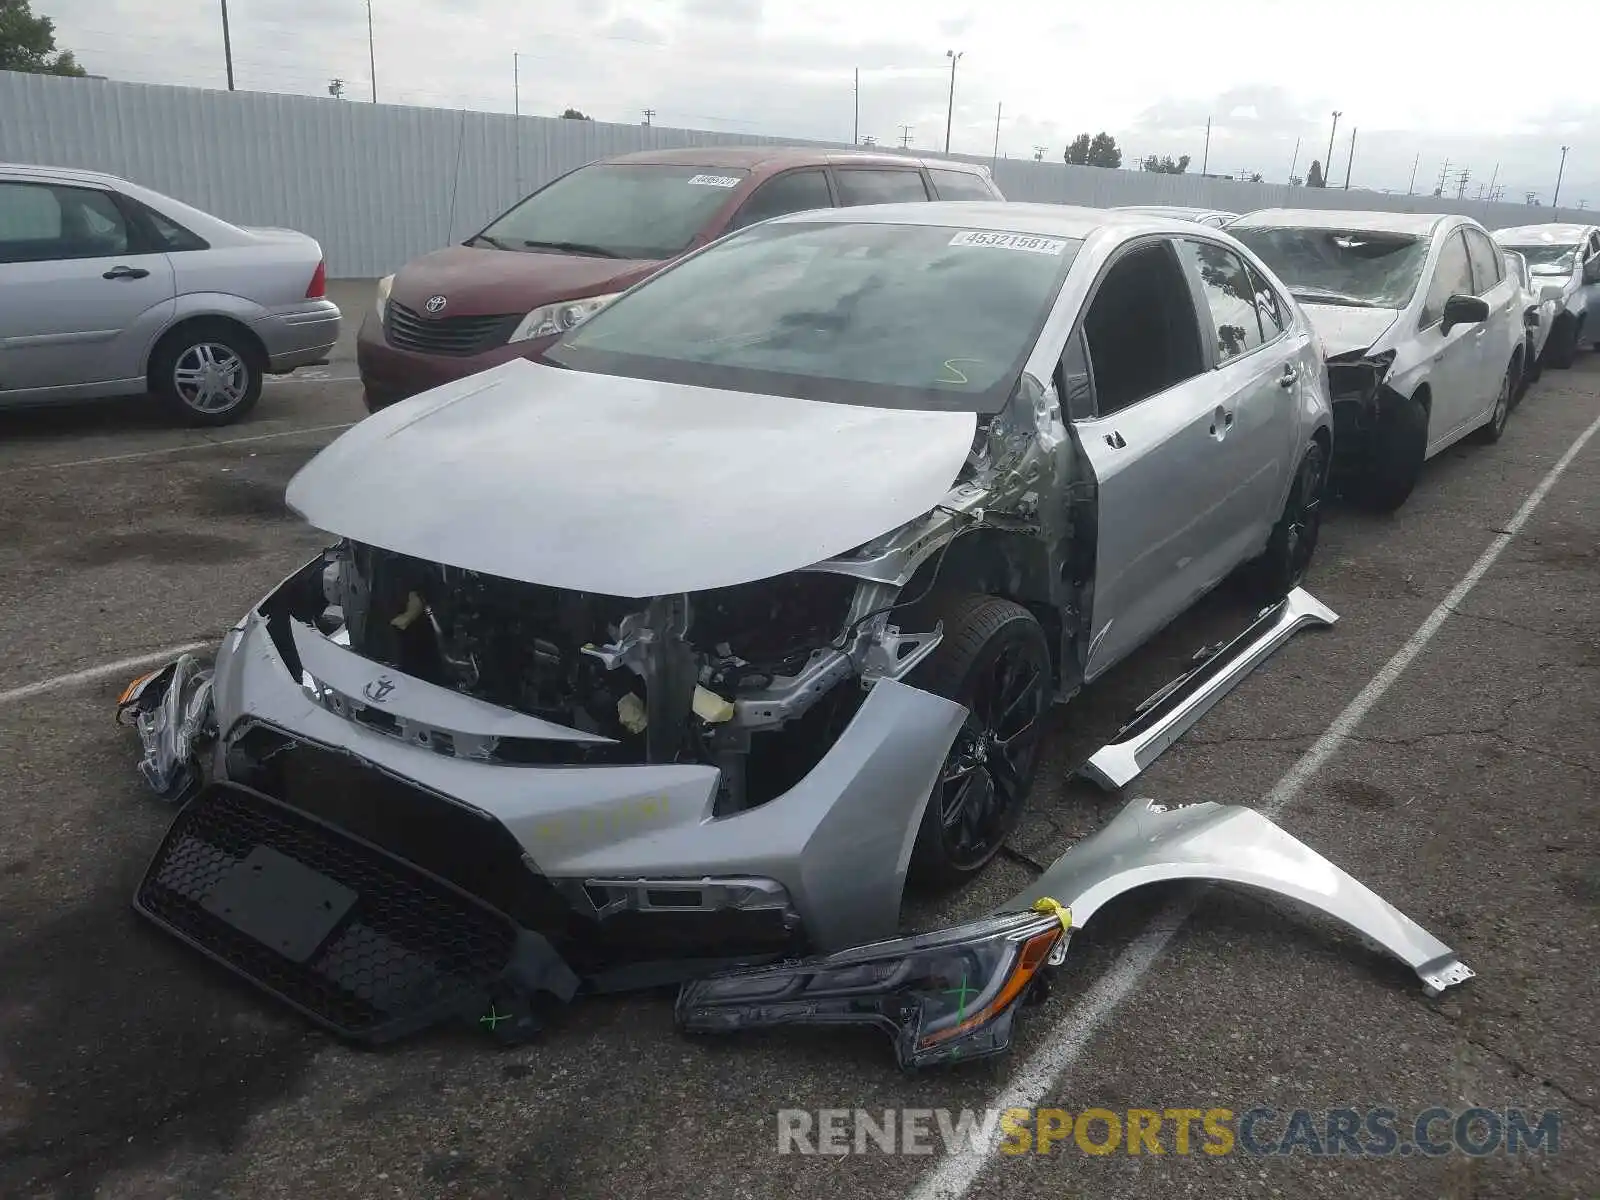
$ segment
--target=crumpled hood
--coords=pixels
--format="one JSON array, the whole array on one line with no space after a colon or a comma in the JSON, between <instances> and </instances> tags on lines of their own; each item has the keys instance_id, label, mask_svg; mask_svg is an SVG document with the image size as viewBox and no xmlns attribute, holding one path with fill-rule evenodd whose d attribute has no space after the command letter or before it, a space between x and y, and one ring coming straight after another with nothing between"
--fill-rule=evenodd
<instances>
[{"instance_id":1,"label":"crumpled hood","mask_svg":"<svg viewBox=\"0 0 1600 1200\"><path fill-rule=\"evenodd\" d=\"M1366 350L1388 331L1399 316L1399 310L1384 308L1363 308L1347 306L1321 305L1301 301L1301 306L1323 344L1326 355L1330 358L1355 351Z\"/></svg>"},{"instance_id":2,"label":"crumpled hood","mask_svg":"<svg viewBox=\"0 0 1600 1200\"><path fill-rule=\"evenodd\" d=\"M403 554L531 583L626 597L653 596L728 586L786 573L838 555L927 512L947 495L971 448L977 418L973 413L888 410L707 389L565 370L518 359L383 409L340 436L297 473L286 490L288 507L322 530Z\"/></svg>"}]
</instances>

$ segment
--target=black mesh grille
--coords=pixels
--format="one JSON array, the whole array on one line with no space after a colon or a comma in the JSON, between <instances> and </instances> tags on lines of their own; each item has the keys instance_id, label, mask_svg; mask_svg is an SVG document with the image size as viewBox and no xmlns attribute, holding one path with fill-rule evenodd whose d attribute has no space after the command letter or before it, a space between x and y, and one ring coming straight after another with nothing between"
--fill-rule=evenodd
<instances>
[{"instance_id":1,"label":"black mesh grille","mask_svg":"<svg viewBox=\"0 0 1600 1200\"><path fill-rule=\"evenodd\" d=\"M421 353L457 356L470 356L505 344L522 319L522 315L488 315L484 316L428 317L392 300L387 307L384 323L388 343L398 348Z\"/></svg>"},{"instance_id":2,"label":"black mesh grille","mask_svg":"<svg viewBox=\"0 0 1600 1200\"><path fill-rule=\"evenodd\" d=\"M180 812L138 889L134 906L151 919L252 982L344 1036L374 1042L390 1040L452 1016L470 1016L508 970L518 931L507 917L443 881L367 843L261 795L230 784L212 784ZM357 894L352 908L304 962L294 961L209 911L205 899L259 846L278 852Z\"/></svg>"}]
</instances>

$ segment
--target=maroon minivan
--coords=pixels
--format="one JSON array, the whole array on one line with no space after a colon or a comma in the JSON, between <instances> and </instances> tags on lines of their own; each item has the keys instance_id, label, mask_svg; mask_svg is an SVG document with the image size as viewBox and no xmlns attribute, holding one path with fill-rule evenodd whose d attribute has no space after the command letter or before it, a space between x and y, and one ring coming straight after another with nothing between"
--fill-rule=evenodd
<instances>
[{"instance_id":1,"label":"maroon minivan","mask_svg":"<svg viewBox=\"0 0 1600 1200\"><path fill-rule=\"evenodd\" d=\"M710 147L636 153L587 165L553 180L462 243L419 257L379 284L377 303L360 328L356 354L369 411L517 357L536 357L605 302L668 262L738 228L779 215L818 208L938 199L984 201L1004 199L985 171L967 164L891 154L781 147Z\"/></svg>"}]
</instances>

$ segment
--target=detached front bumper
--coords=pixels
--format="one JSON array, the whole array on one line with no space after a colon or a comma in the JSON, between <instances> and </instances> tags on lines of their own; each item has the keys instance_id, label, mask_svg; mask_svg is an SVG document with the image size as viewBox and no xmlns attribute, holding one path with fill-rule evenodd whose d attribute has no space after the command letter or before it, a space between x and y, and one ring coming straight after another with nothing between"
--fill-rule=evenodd
<instances>
[{"instance_id":1,"label":"detached front bumper","mask_svg":"<svg viewBox=\"0 0 1600 1200\"><path fill-rule=\"evenodd\" d=\"M317 638L317 667L331 678L353 667L391 683L380 714L359 696L380 694L341 677L341 691L311 677L277 616L257 611L226 636L210 681L216 736L208 751L210 786L187 805L141 885L137 907L146 917L347 1037L380 1041L497 995L506 1006L504 947L445 974L449 996L433 991L434 968L381 989L384 1005L364 995L339 946L354 922L380 928L404 968L441 961L438 937L426 922L386 930L371 914L423 904L409 897L448 896L467 918L538 940L533 962L569 969L587 992L653 986L803 953L833 950L895 933L909 855L926 801L965 712L961 706L891 680L877 684L842 735L797 786L759 807L725 816L714 812L719 772L697 764L527 767L456 754L473 742L458 706L449 706L456 729L442 730L431 686L388 671L304 627L297 636ZM302 914L285 921L310 948L291 966L247 916L242 929L215 906L214 895L267 852L290 894L251 902ZM319 903L349 910L322 930Z\"/></svg>"}]
</instances>

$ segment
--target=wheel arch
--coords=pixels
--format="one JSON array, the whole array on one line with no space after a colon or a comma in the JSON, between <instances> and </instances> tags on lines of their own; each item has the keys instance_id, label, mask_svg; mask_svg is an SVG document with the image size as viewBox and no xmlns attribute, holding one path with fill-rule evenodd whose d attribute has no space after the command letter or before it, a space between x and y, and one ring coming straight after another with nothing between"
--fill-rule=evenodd
<instances>
[{"instance_id":1,"label":"wheel arch","mask_svg":"<svg viewBox=\"0 0 1600 1200\"><path fill-rule=\"evenodd\" d=\"M156 366L165 348L184 337L193 336L200 330L206 328L221 329L238 336L244 349L254 357L253 365L259 373L264 373L269 359L265 345L257 334L247 323L235 316L213 312L187 315L172 324L154 340L146 357L145 374L147 385L153 392L158 386L154 376Z\"/></svg>"}]
</instances>

